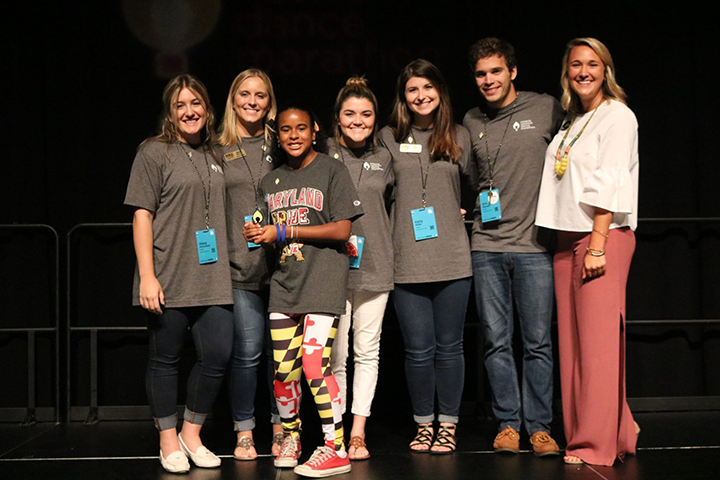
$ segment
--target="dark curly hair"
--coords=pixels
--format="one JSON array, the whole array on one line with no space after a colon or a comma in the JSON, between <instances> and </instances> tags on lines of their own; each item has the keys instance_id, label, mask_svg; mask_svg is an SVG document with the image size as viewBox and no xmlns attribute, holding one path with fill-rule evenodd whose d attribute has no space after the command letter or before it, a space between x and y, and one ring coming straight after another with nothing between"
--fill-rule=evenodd
<instances>
[{"instance_id":1,"label":"dark curly hair","mask_svg":"<svg viewBox=\"0 0 720 480\"><path fill-rule=\"evenodd\" d=\"M517 65L517 60L513 46L509 42L493 37L488 37L478 41L471 46L469 51L468 58L471 70L474 72L476 64L480 59L495 55L498 55L504 58L509 71L512 71Z\"/></svg>"},{"instance_id":2,"label":"dark curly hair","mask_svg":"<svg viewBox=\"0 0 720 480\"><path fill-rule=\"evenodd\" d=\"M290 110L295 110L305 112L309 117L312 128L315 128L315 142L312 147L315 151L327 154L328 150L327 141L328 138L323 129L317 120L317 117L311 109L299 103L289 103L278 109L278 113L272 125L272 128L279 133L279 128L278 121L283 113ZM278 146L274 151L280 163L285 163L287 159L285 151Z\"/></svg>"}]
</instances>

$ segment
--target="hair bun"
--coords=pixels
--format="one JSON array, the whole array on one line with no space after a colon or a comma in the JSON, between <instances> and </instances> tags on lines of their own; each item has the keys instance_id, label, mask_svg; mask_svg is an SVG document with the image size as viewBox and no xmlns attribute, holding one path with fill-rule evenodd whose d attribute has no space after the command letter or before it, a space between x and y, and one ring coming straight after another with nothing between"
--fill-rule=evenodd
<instances>
[{"instance_id":1,"label":"hair bun","mask_svg":"<svg viewBox=\"0 0 720 480\"><path fill-rule=\"evenodd\" d=\"M368 84L367 80L363 77L351 77L346 81L346 86L353 87L368 88Z\"/></svg>"}]
</instances>

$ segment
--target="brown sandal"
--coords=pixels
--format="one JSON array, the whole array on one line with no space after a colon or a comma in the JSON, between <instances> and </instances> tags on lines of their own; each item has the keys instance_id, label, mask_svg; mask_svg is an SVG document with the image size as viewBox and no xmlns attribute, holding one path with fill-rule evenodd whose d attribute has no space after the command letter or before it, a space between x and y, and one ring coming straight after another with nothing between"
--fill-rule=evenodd
<instances>
[{"instance_id":1,"label":"brown sandal","mask_svg":"<svg viewBox=\"0 0 720 480\"><path fill-rule=\"evenodd\" d=\"M271 447L271 456L272 454L272 449L276 444L278 447L278 455L282 447L282 446L284 439L284 433L282 432L278 432L273 435Z\"/></svg>"},{"instance_id":2,"label":"brown sandal","mask_svg":"<svg viewBox=\"0 0 720 480\"><path fill-rule=\"evenodd\" d=\"M457 446L455 434L456 425L440 425L436 438L432 445L430 453L440 455L450 454L456 451ZM432 450L436 447L444 448L442 450Z\"/></svg>"},{"instance_id":3,"label":"brown sandal","mask_svg":"<svg viewBox=\"0 0 720 480\"><path fill-rule=\"evenodd\" d=\"M254 442L252 438L248 436L243 436L236 442L236 448L243 448L249 455L250 448L255 446ZM257 459L257 454L254 456L238 456L233 453L234 460L245 461L252 461Z\"/></svg>"},{"instance_id":4,"label":"brown sandal","mask_svg":"<svg viewBox=\"0 0 720 480\"><path fill-rule=\"evenodd\" d=\"M411 452L420 453L428 453L432 445L433 435L432 427L432 423L427 423L423 424L418 424L417 427L418 428L417 433L413 440L409 445ZM420 446L425 448L417 449L411 448L415 446Z\"/></svg>"},{"instance_id":5,"label":"brown sandal","mask_svg":"<svg viewBox=\"0 0 720 480\"><path fill-rule=\"evenodd\" d=\"M370 454L364 441L360 436L353 436L348 443L348 447L354 447L356 453L359 448L365 448L368 452L365 456L359 457L351 457L348 450L348 458L353 461L357 461L366 460L370 458Z\"/></svg>"}]
</instances>

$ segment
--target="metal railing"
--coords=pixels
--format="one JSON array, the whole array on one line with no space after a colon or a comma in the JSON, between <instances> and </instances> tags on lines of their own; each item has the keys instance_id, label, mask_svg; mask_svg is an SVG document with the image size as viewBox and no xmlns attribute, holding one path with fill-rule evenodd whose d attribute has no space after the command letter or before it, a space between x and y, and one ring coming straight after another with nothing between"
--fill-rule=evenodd
<instances>
[{"instance_id":1,"label":"metal railing","mask_svg":"<svg viewBox=\"0 0 720 480\"><path fill-rule=\"evenodd\" d=\"M76 233L86 229L128 229L132 227L132 223L87 223L77 225L70 229L66 236L67 251L66 264L66 273L67 277L66 290L67 299L66 312L66 339L67 343L66 360L67 367L66 390L66 418L68 423L83 414L84 407L73 407L72 402L72 374L71 370L72 360L72 337L74 332L89 332L90 338L90 377L89 381L90 389L89 403L85 417L85 424L94 424L100 420L100 408L98 400L98 332L145 332L147 327L115 326L92 326L86 327L73 325L73 262L74 256L73 237ZM123 418L122 414L117 418ZM145 408L148 412L150 408Z\"/></svg>"},{"instance_id":2,"label":"metal railing","mask_svg":"<svg viewBox=\"0 0 720 480\"><path fill-rule=\"evenodd\" d=\"M55 383L53 416L56 423L60 423L60 337L59 333L60 323L60 289L59 285L60 267L59 237L55 229L48 225L42 224L15 224L11 225L0 225L0 231L5 230L13 232L22 231L40 231L52 237L54 260L50 286L53 310L51 316L55 327L18 327L0 328L0 333L27 333L27 406L24 410L22 425L31 425L36 423L38 414L36 383L37 364L36 359L36 339L38 334L47 333L54 333L54 379ZM12 409L1 409L9 410L10 416L2 415L6 418L14 418Z\"/></svg>"},{"instance_id":3,"label":"metal railing","mask_svg":"<svg viewBox=\"0 0 720 480\"><path fill-rule=\"evenodd\" d=\"M634 410L643 411L674 410L720 410L720 396L708 396L697 397L660 397L628 398L628 402ZM666 327L674 327L694 325L701 325L720 326L720 319L716 318L710 319L694 319L642 319L626 320L626 326L637 328L661 326ZM660 225L669 224L673 225L696 224L700 226L704 224L720 224L720 217L665 217L661 218L639 218L639 226L648 225Z\"/></svg>"}]
</instances>

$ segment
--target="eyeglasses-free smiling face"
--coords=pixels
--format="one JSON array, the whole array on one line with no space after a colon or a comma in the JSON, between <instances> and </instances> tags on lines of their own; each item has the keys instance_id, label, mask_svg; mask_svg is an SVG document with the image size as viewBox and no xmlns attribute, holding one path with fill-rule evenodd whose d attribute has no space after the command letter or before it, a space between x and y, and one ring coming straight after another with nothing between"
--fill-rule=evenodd
<instances>
[{"instance_id":1,"label":"eyeglasses-free smiling face","mask_svg":"<svg viewBox=\"0 0 720 480\"><path fill-rule=\"evenodd\" d=\"M514 68L510 71L507 66L505 58L497 54L478 59L475 68L475 80L479 90L489 106L494 109L499 109L511 103L516 97L513 81L516 77L518 69Z\"/></svg>"},{"instance_id":2,"label":"eyeglasses-free smiling face","mask_svg":"<svg viewBox=\"0 0 720 480\"><path fill-rule=\"evenodd\" d=\"M298 159L304 159L312 149L312 143L315 138L315 132L309 116L307 112L300 110L290 109L281 113L278 118L278 137L281 148L286 152L288 156Z\"/></svg>"},{"instance_id":3,"label":"eyeglasses-free smiling face","mask_svg":"<svg viewBox=\"0 0 720 480\"><path fill-rule=\"evenodd\" d=\"M363 147L373 131L375 124L375 111L372 103L368 98L354 97L349 97L343 102L340 112L338 121L341 133L341 143L348 147L353 148Z\"/></svg>"},{"instance_id":4,"label":"eyeglasses-free smiling face","mask_svg":"<svg viewBox=\"0 0 720 480\"><path fill-rule=\"evenodd\" d=\"M434 85L429 79L422 77L412 77L406 82L405 91L405 98L409 109L415 116L426 117L434 114L439 105L440 100L440 96L438 91Z\"/></svg>"},{"instance_id":5,"label":"eyeglasses-free smiling face","mask_svg":"<svg viewBox=\"0 0 720 480\"><path fill-rule=\"evenodd\" d=\"M584 109L587 111L594 109L601 103L604 97L603 89L604 73L605 67L603 62L593 49L584 45L573 47L568 60L568 77L571 89L577 94L581 101Z\"/></svg>"},{"instance_id":6,"label":"eyeglasses-free smiling face","mask_svg":"<svg viewBox=\"0 0 720 480\"><path fill-rule=\"evenodd\" d=\"M270 107L270 96L264 81L260 77L254 76L246 79L240 84L234 98L234 102L233 107L242 125L247 129L261 125Z\"/></svg>"},{"instance_id":7,"label":"eyeglasses-free smiling face","mask_svg":"<svg viewBox=\"0 0 720 480\"><path fill-rule=\"evenodd\" d=\"M186 87L180 90L172 107L173 117L173 122L176 126L178 139L191 144L198 144L201 140L201 132L205 125L207 118L207 113L204 105L197 94Z\"/></svg>"}]
</instances>

